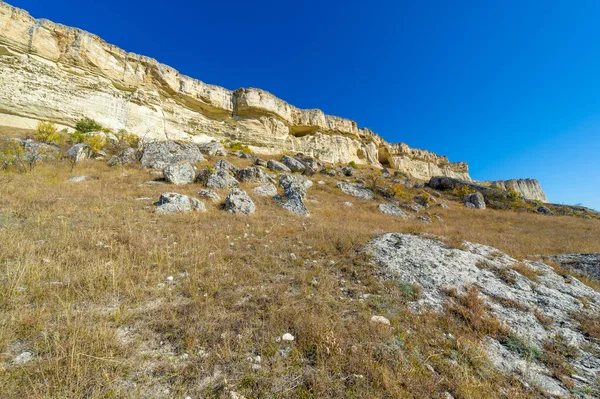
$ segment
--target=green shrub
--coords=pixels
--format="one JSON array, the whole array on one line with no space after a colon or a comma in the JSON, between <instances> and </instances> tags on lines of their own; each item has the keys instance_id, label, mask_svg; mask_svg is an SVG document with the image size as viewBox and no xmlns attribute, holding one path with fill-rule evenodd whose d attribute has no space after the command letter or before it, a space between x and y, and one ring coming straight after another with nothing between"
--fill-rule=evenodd
<instances>
[{"instance_id":1,"label":"green shrub","mask_svg":"<svg viewBox=\"0 0 600 399\"><path fill-rule=\"evenodd\" d=\"M349 166L354 169L357 169L358 168L357 164L353 161L352 161L348 163L348 167Z\"/></svg>"},{"instance_id":2,"label":"green shrub","mask_svg":"<svg viewBox=\"0 0 600 399\"><path fill-rule=\"evenodd\" d=\"M2 140L0 143L0 169L5 170L9 168L14 168L22 172L25 168L24 155L24 149L18 141L14 140Z\"/></svg>"},{"instance_id":3,"label":"green shrub","mask_svg":"<svg viewBox=\"0 0 600 399\"><path fill-rule=\"evenodd\" d=\"M68 140L70 144L74 144L83 143L85 140L87 135L84 133L79 131L75 131L70 135Z\"/></svg>"},{"instance_id":4,"label":"green shrub","mask_svg":"<svg viewBox=\"0 0 600 399\"><path fill-rule=\"evenodd\" d=\"M106 145L106 141L107 141L105 137L101 135L86 135L83 142L88 145L89 145L93 152L98 152L103 149Z\"/></svg>"},{"instance_id":5,"label":"green shrub","mask_svg":"<svg viewBox=\"0 0 600 399\"><path fill-rule=\"evenodd\" d=\"M37 126L35 137L36 140L48 143L57 144L64 144L65 140L64 136L59 132L55 124L51 122L44 121L40 121Z\"/></svg>"},{"instance_id":6,"label":"green shrub","mask_svg":"<svg viewBox=\"0 0 600 399\"><path fill-rule=\"evenodd\" d=\"M94 120L88 117L87 117L80 119L77 123L75 127L76 130L83 133L87 133L97 131L101 131L103 130L103 126L101 124Z\"/></svg>"},{"instance_id":7,"label":"green shrub","mask_svg":"<svg viewBox=\"0 0 600 399\"><path fill-rule=\"evenodd\" d=\"M231 143L230 146L231 151L241 151L248 154L253 155L253 152L249 147L238 142L234 142L236 143Z\"/></svg>"},{"instance_id":8,"label":"green shrub","mask_svg":"<svg viewBox=\"0 0 600 399\"><path fill-rule=\"evenodd\" d=\"M464 200L468 195L476 192L476 190L466 185L458 185L453 187L452 192L453 195L458 197L462 200Z\"/></svg>"},{"instance_id":9,"label":"green shrub","mask_svg":"<svg viewBox=\"0 0 600 399\"><path fill-rule=\"evenodd\" d=\"M132 133L127 132L125 129L120 129L117 133L116 135L120 142L126 143L127 144L131 147L136 148L139 146L140 138L136 135Z\"/></svg>"}]
</instances>

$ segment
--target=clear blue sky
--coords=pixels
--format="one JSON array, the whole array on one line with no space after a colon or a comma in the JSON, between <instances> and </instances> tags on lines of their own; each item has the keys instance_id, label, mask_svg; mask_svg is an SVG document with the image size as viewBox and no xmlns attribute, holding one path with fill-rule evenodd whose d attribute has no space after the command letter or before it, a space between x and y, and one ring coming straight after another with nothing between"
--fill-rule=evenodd
<instances>
[{"instance_id":1,"label":"clear blue sky","mask_svg":"<svg viewBox=\"0 0 600 399\"><path fill-rule=\"evenodd\" d=\"M600 210L600 0L535 0L411 1L270 1L112 0L94 1L72 0L9 0L10 4L27 9L32 15L85 29L129 51L151 56L193 77L229 88L260 87L301 108L321 108L327 113L354 119L361 126L370 128L392 142L400 141L449 156L452 161L467 160L474 178L482 180L534 177L540 180L552 203L580 203Z\"/></svg>"}]
</instances>

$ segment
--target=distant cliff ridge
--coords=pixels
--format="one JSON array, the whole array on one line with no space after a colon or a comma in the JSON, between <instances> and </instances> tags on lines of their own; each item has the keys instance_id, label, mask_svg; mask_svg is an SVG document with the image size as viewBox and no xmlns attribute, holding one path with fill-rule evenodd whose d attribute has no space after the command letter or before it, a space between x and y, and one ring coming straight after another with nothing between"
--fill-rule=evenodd
<instances>
[{"instance_id":1,"label":"distant cliff ridge","mask_svg":"<svg viewBox=\"0 0 600 399\"><path fill-rule=\"evenodd\" d=\"M415 150L403 144L391 145L369 129L359 128L354 121L325 114L317 109L305 110L297 108L263 90L250 88L232 91L179 74L176 70L153 59L124 51L85 31L33 18L26 12L0 1L0 125L31 128L40 120L49 120L71 128L79 118L89 116L114 129L126 129L140 136L153 139L190 139L199 142L215 139L238 141L248 144L258 153L301 152L329 162L354 162L402 169L417 178L427 179L433 175L442 175L470 180L466 163L449 163L447 158L422 150Z\"/></svg>"},{"instance_id":2,"label":"distant cliff ridge","mask_svg":"<svg viewBox=\"0 0 600 399\"><path fill-rule=\"evenodd\" d=\"M284 152L300 152L327 162L353 162L399 169L416 178L426 180L434 176L444 176L470 181L468 165L463 162L449 162L448 158L424 150L414 149L405 144L391 144L367 128L360 128L353 120L327 115L317 109L299 109L263 90L252 88L244 88L233 91L182 75L178 71L151 58L127 52L107 43L97 36L82 30L31 17L26 11L10 6L0 0L0 125L33 129L39 120L49 120L66 127L73 127L80 118L88 116L115 130L125 129L147 139L181 139L203 142L218 140L238 141L248 145L258 154L278 154ZM516 190L524 194L529 192L529 186L516 185ZM542 192L535 197L545 197Z\"/></svg>"},{"instance_id":3,"label":"distant cliff ridge","mask_svg":"<svg viewBox=\"0 0 600 399\"><path fill-rule=\"evenodd\" d=\"M514 179L510 180L496 181L490 183L492 187L499 188L507 191L511 190L520 193L525 198L531 200L538 200L544 203L548 203L549 202L538 180L534 179Z\"/></svg>"}]
</instances>

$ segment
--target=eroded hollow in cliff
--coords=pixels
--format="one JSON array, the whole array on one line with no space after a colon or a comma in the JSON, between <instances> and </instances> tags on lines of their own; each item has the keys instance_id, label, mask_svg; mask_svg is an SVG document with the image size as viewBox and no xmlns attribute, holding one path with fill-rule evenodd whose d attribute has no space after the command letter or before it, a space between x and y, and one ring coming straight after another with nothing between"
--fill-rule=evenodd
<instances>
[{"instance_id":1,"label":"eroded hollow in cliff","mask_svg":"<svg viewBox=\"0 0 600 399\"><path fill-rule=\"evenodd\" d=\"M390 159L390 154L388 149L384 146L380 146L378 149L378 160L382 166L386 167L390 167L391 164Z\"/></svg>"}]
</instances>

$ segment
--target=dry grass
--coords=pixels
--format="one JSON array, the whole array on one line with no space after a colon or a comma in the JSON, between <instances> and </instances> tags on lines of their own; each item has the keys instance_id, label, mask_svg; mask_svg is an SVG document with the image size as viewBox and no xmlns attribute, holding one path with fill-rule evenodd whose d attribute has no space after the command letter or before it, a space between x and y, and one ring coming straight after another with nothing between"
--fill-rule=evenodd
<instances>
[{"instance_id":1,"label":"dry grass","mask_svg":"<svg viewBox=\"0 0 600 399\"><path fill-rule=\"evenodd\" d=\"M426 225L379 214L376 201L362 201L342 195L330 177L314 176L328 184L313 186L307 194L311 217L298 218L273 205L271 199L254 197L258 212L248 217L227 214L205 200L208 213L169 216L153 214L153 204L164 191L175 191L195 196L200 185L176 186L143 183L153 178L145 169L110 169L102 163L92 161L78 165L72 173L69 165L40 165L31 174L0 174L0 336L0 382L3 397L84 397L88 398L141 397L223 397L229 388L250 397L318 398L327 397L440 397L446 390L458 398L537 397L507 376L494 372L477 346L482 332L493 333L499 326L490 326L471 294L464 305L476 316L464 315L468 323L456 323L455 315L413 314L405 304L418 295L418 287L382 284L369 262L359 252L366 242L382 232L425 232L445 236L457 242L464 239L495 246L514 256L568 252L600 251L600 221L496 211L474 211L452 202L450 210L433 208L446 222ZM391 319L392 327L379 328L368 322L374 313ZM21 365L11 363L15 356L26 350L35 353L34 361ZM82 173L96 179L80 183L67 183L68 178ZM278 342L276 338L288 332L297 338L292 344ZM260 369L254 368L248 357L261 355ZM339 206L345 201L353 201L354 207ZM240 167L250 161L234 160Z\"/></svg>"}]
</instances>

